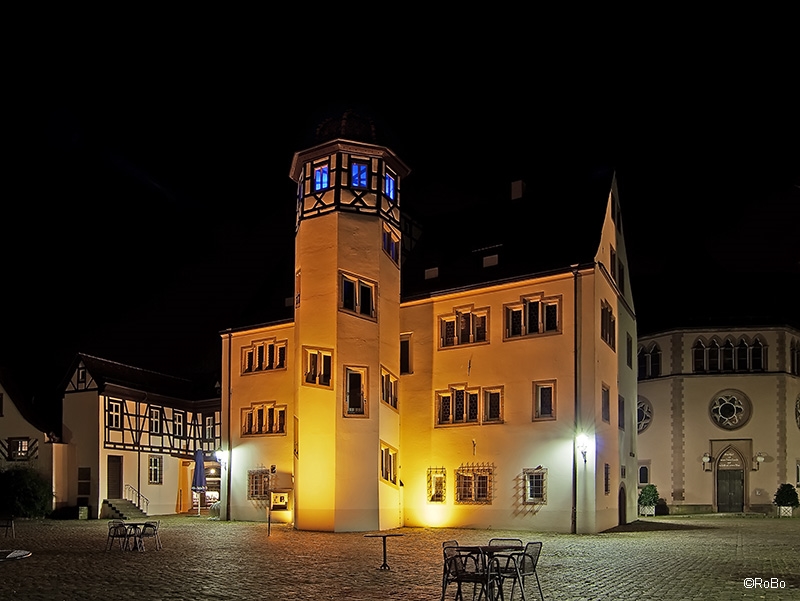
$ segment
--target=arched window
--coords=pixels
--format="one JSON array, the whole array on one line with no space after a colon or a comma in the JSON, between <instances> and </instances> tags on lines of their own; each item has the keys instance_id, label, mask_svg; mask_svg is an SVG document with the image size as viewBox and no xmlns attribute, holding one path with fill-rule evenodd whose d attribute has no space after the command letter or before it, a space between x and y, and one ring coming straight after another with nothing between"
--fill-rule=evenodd
<instances>
[{"instance_id":1,"label":"arched window","mask_svg":"<svg viewBox=\"0 0 800 601\"><path fill-rule=\"evenodd\" d=\"M637 357L638 369L638 377L640 380L647 378L647 356L645 352L644 347L640 347L638 353Z\"/></svg>"},{"instance_id":2,"label":"arched window","mask_svg":"<svg viewBox=\"0 0 800 601\"><path fill-rule=\"evenodd\" d=\"M760 339L756 338L751 348L751 370L756 371L763 371L765 367L764 347Z\"/></svg>"},{"instance_id":3,"label":"arched window","mask_svg":"<svg viewBox=\"0 0 800 601\"><path fill-rule=\"evenodd\" d=\"M706 348L702 341L697 340L692 350L693 354L693 371L696 373L706 372Z\"/></svg>"},{"instance_id":4,"label":"arched window","mask_svg":"<svg viewBox=\"0 0 800 601\"><path fill-rule=\"evenodd\" d=\"M660 347L654 343L649 352L650 358L650 370L649 377L659 377L661 374L661 354Z\"/></svg>"},{"instance_id":5,"label":"arched window","mask_svg":"<svg viewBox=\"0 0 800 601\"><path fill-rule=\"evenodd\" d=\"M709 346L708 351L708 372L716 372L720 371L720 349L719 345L716 340L712 340Z\"/></svg>"},{"instance_id":6,"label":"arched window","mask_svg":"<svg viewBox=\"0 0 800 601\"><path fill-rule=\"evenodd\" d=\"M722 371L734 371L734 348L733 343L728 339L722 347Z\"/></svg>"},{"instance_id":7,"label":"arched window","mask_svg":"<svg viewBox=\"0 0 800 601\"><path fill-rule=\"evenodd\" d=\"M790 357L791 373L795 375L800 375L800 343L794 339L791 344Z\"/></svg>"},{"instance_id":8,"label":"arched window","mask_svg":"<svg viewBox=\"0 0 800 601\"><path fill-rule=\"evenodd\" d=\"M749 371L749 347L747 343L744 339L740 339L739 343L736 348L736 371Z\"/></svg>"}]
</instances>

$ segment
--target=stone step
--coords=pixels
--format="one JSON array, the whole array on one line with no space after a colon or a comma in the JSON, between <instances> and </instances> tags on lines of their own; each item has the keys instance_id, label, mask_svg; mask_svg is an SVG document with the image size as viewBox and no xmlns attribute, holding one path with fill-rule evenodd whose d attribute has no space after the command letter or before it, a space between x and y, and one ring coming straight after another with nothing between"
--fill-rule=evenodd
<instances>
[{"instance_id":1,"label":"stone step","mask_svg":"<svg viewBox=\"0 0 800 601\"><path fill-rule=\"evenodd\" d=\"M146 518L147 514L130 501L123 499L105 499L103 503L100 516L101 518L118 519L139 519Z\"/></svg>"}]
</instances>

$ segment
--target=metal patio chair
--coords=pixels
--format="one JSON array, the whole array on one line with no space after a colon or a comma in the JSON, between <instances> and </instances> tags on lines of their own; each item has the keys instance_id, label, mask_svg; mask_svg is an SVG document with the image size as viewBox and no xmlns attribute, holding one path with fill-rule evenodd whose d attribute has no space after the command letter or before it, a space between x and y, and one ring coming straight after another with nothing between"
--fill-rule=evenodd
<instances>
[{"instance_id":1,"label":"metal patio chair","mask_svg":"<svg viewBox=\"0 0 800 601\"><path fill-rule=\"evenodd\" d=\"M159 533L160 521L147 521L141 529L140 535L141 539L149 538L153 538L155 542L157 551L163 548Z\"/></svg>"},{"instance_id":2,"label":"metal patio chair","mask_svg":"<svg viewBox=\"0 0 800 601\"><path fill-rule=\"evenodd\" d=\"M542 542L530 542L525 545L524 552L509 554L505 566L500 567L500 577L502 581L513 578L510 601L512 601L516 584L519 581L523 601L526 600L524 584L527 577L534 576L536 580L539 593L539 598L544 601L544 599L537 571L537 567L542 547Z\"/></svg>"},{"instance_id":3,"label":"metal patio chair","mask_svg":"<svg viewBox=\"0 0 800 601\"><path fill-rule=\"evenodd\" d=\"M443 548L444 564L441 601L444 601L447 587L451 584L456 584L457 587L455 601L464 601L462 585L472 585L472 599L480 601L482 598L487 600L493 599L496 592L502 600L502 590L496 560L487 560L486 555L475 547L448 546Z\"/></svg>"},{"instance_id":4,"label":"metal patio chair","mask_svg":"<svg viewBox=\"0 0 800 601\"><path fill-rule=\"evenodd\" d=\"M0 528L5 529L5 537L8 537L9 531L10 530L12 538L16 538L15 532L14 517L10 515L2 515L0 518Z\"/></svg>"},{"instance_id":5,"label":"metal patio chair","mask_svg":"<svg viewBox=\"0 0 800 601\"><path fill-rule=\"evenodd\" d=\"M125 549L127 545L127 538L128 534L126 524L121 520L110 520L108 523L108 535L107 539L106 550L112 549L115 540L118 540L121 550Z\"/></svg>"}]
</instances>

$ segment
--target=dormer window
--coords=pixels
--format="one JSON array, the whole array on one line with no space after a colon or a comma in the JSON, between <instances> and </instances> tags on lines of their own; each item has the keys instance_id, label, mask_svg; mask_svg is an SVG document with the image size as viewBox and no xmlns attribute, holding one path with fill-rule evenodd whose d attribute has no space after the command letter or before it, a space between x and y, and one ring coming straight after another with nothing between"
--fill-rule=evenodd
<instances>
[{"instance_id":1,"label":"dormer window","mask_svg":"<svg viewBox=\"0 0 800 601\"><path fill-rule=\"evenodd\" d=\"M326 189L329 187L329 166L328 163L317 165L314 168L314 190L318 191Z\"/></svg>"},{"instance_id":2,"label":"dormer window","mask_svg":"<svg viewBox=\"0 0 800 601\"><path fill-rule=\"evenodd\" d=\"M387 197L392 200L395 200L396 188L396 181L395 176L389 173L386 173L385 177L384 192Z\"/></svg>"},{"instance_id":3,"label":"dormer window","mask_svg":"<svg viewBox=\"0 0 800 601\"><path fill-rule=\"evenodd\" d=\"M367 162L355 160L351 164L351 186L355 188L368 188L368 167Z\"/></svg>"}]
</instances>

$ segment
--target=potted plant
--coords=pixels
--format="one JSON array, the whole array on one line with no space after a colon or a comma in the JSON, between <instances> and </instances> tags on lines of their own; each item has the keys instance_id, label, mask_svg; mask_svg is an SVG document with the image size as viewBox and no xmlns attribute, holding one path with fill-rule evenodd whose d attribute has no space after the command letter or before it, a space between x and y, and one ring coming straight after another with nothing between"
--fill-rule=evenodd
<instances>
[{"instance_id":1,"label":"potted plant","mask_svg":"<svg viewBox=\"0 0 800 601\"><path fill-rule=\"evenodd\" d=\"M780 485L775 494L773 502L778 508L778 517L792 517L792 510L800 505L800 500L797 491L793 485L789 483L785 483Z\"/></svg>"},{"instance_id":2,"label":"potted plant","mask_svg":"<svg viewBox=\"0 0 800 601\"><path fill-rule=\"evenodd\" d=\"M659 499L657 488L654 484L649 484L641 489L638 499L639 511L639 515L650 516L655 516L655 506Z\"/></svg>"}]
</instances>

